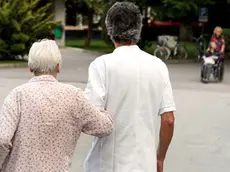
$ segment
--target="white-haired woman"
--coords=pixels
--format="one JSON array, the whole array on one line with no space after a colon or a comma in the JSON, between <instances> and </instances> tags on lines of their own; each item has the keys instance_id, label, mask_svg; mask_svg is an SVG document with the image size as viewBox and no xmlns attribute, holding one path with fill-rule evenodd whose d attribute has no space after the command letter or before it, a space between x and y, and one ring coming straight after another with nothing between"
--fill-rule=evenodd
<instances>
[{"instance_id":1,"label":"white-haired woman","mask_svg":"<svg viewBox=\"0 0 230 172\"><path fill-rule=\"evenodd\" d=\"M215 42L210 42L210 43L207 50L204 55L203 58L204 61L203 62L201 77L201 78L203 81L208 82L208 81L210 77L213 66L215 64L215 60L217 60L219 55L217 51L216 50L216 46Z\"/></svg>"},{"instance_id":2,"label":"white-haired woman","mask_svg":"<svg viewBox=\"0 0 230 172\"><path fill-rule=\"evenodd\" d=\"M56 76L60 72L61 58L61 54L55 42L50 40L43 40L33 44L30 50L28 64L30 69L35 75L29 82L14 89L6 98L0 112L0 172L67 172L76 144L81 132L100 137L105 136L111 133L113 125L111 120L108 114L100 111L95 107L87 102L81 90L67 84L58 83Z\"/></svg>"}]
</instances>

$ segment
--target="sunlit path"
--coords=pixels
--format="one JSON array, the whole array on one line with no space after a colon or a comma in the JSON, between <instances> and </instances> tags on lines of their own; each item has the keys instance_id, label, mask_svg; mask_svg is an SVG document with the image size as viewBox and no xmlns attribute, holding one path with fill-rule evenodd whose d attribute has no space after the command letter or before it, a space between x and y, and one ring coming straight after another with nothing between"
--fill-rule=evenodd
<instances>
[{"instance_id":1,"label":"sunlit path","mask_svg":"<svg viewBox=\"0 0 230 172\"><path fill-rule=\"evenodd\" d=\"M230 73L227 68L224 82L220 84L201 84L199 81L199 64L185 64L181 65L173 64L169 66L177 106L175 134L174 139L170 148L165 166L165 172L208 172L229 171L230 147L230 124L229 126L230 117L229 113L230 109ZM87 69L90 63L98 54L82 52L71 49L62 50L64 62L63 63L63 69L58 79L63 82L72 84L83 89L87 81ZM28 71L28 69L0 69L0 103L2 103L5 97L11 89L23 83L27 82L31 75ZM91 144L91 137L82 135L81 139L79 141L76 149L76 153L73 158L71 172L83 172L82 165Z\"/></svg>"}]
</instances>

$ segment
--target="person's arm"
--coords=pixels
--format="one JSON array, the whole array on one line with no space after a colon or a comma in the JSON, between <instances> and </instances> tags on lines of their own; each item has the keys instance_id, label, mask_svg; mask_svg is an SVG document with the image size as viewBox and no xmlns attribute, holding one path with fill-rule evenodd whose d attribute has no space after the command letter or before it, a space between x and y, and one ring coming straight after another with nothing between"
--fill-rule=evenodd
<instances>
[{"instance_id":1,"label":"person's arm","mask_svg":"<svg viewBox=\"0 0 230 172\"><path fill-rule=\"evenodd\" d=\"M170 80L169 76L168 69L165 64L163 75L163 78L165 82L165 86L163 91L162 100L160 108L159 114L161 117L161 122L159 144L157 153L157 157L158 161L164 162L168 148L171 142L173 136L174 126L174 112L176 109L173 94Z\"/></svg>"},{"instance_id":2,"label":"person's arm","mask_svg":"<svg viewBox=\"0 0 230 172\"><path fill-rule=\"evenodd\" d=\"M83 95L83 91L79 90L77 94L77 101L79 105L78 109L80 109L81 110L77 112L83 115L81 115L82 125L82 132L86 133L86 134L95 136L99 137L103 137L108 135L112 132L113 126L113 122L111 118L108 113L104 111L100 111L97 107L93 105L86 99L84 93Z\"/></svg>"},{"instance_id":3,"label":"person's arm","mask_svg":"<svg viewBox=\"0 0 230 172\"><path fill-rule=\"evenodd\" d=\"M224 53L225 51L225 41L223 37L221 41L222 41L221 53Z\"/></svg>"},{"instance_id":4,"label":"person's arm","mask_svg":"<svg viewBox=\"0 0 230 172\"><path fill-rule=\"evenodd\" d=\"M157 155L157 159L163 161L165 160L166 155L167 151L172 139L174 130L174 114L171 110L171 112L165 112L163 115L162 113L161 120L160 137L158 150Z\"/></svg>"},{"instance_id":5,"label":"person's arm","mask_svg":"<svg viewBox=\"0 0 230 172\"><path fill-rule=\"evenodd\" d=\"M104 64L101 58L98 58L90 64L88 71L88 81L87 85L85 89L85 95L88 100L97 107L101 109L101 110L105 110L106 102L105 97L106 97L105 78L105 69Z\"/></svg>"},{"instance_id":6,"label":"person's arm","mask_svg":"<svg viewBox=\"0 0 230 172\"><path fill-rule=\"evenodd\" d=\"M202 57L204 61L206 57L207 58L209 55L208 51L206 51L203 56L204 57Z\"/></svg>"},{"instance_id":7,"label":"person's arm","mask_svg":"<svg viewBox=\"0 0 230 172\"><path fill-rule=\"evenodd\" d=\"M0 171L5 160L12 147L12 139L17 128L20 116L20 114L18 106L18 100L16 91L12 91L7 97L4 102L0 112Z\"/></svg>"}]
</instances>

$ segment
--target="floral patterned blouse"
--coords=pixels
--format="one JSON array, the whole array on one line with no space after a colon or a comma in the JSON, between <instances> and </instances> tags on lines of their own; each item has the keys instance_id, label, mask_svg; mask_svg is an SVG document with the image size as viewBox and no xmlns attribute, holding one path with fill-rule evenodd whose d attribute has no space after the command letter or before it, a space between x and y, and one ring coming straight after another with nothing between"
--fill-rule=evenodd
<instances>
[{"instance_id":1,"label":"floral patterned blouse","mask_svg":"<svg viewBox=\"0 0 230 172\"><path fill-rule=\"evenodd\" d=\"M215 42L216 44L216 50L220 52L222 48L223 45L225 45L225 41L223 37L217 38L217 37L213 35L211 38L210 42Z\"/></svg>"},{"instance_id":2,"label":"floral patterned blouse","mask_svg":"<svg viewBox=\"0 0 230 172\"><path fill-rule=\"evenodd\" d=\"M0 172L67 172L69 167L76 144L81 132L100 137L110 134L113 126L112 121L108 114L100 111L86 100L82 91L70 85L59 83L54 77L46 75L34 77L27 83L14 89L5 100L0 113Z\"/></svg>"}]
</instances>

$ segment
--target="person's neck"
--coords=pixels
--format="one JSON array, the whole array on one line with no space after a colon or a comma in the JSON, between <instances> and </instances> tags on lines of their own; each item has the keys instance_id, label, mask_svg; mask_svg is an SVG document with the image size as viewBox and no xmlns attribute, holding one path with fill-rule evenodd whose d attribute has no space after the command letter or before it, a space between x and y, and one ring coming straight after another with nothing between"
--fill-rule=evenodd
<instances>
[{"instance_id":1,"label":"person's neck","mask_svg":"<svg viewBox=\"0 0 230 172\"><path fill-rule=\"evenodd\" d=\"M55 77L53 78L57 78L57 73L43 73L41 74L35 74L35 76L42 76L47 75L50 76L48 75Z\"/></svg>"},{"instance_id":2,"label":"person's neck","mask_svg":"<svg viewBox=\"0 0 230 172\"><path fill-rule=\"evenodd\" d=\"M114 45L116 49L117 48L124 46L133 46L138 44L134 43L116 43L115 41Z\"/></svg>"}]
</instances>

